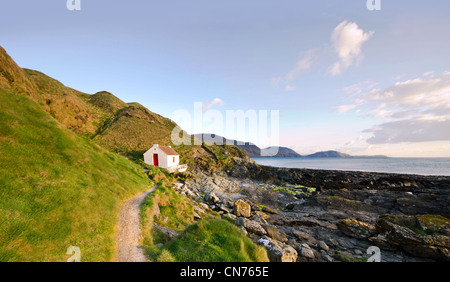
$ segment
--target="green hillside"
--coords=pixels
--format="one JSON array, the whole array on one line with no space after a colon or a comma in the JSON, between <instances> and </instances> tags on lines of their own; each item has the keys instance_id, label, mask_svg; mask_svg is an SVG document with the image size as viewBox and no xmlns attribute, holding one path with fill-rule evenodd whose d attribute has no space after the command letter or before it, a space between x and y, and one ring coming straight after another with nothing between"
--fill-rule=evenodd
<instances>
[{"instance_id":1,"label":"green hillside","mask_svg":"<svg viewBox=\"0 0 450 282\"><path fill-rule=\"evenodd\" d=\"M115 247L114 229L117 221L120 201L150 187L148 177L141 172L142 168L135 164L146 150L156 143L173 146L180 154L181 163L188 163L191 170L199 169L210 173L227 170L234 165L234 157L247 158L245 152L234 146L181 145L176 147L171 142L171 133L176 124L172 121L150 111L138 103L125 103L110 93L104 91L91 95L74 90L40 72L21 68L12 60L5 50L0 47L0 164L0 261L65 261L70 256L66 254L67 247L74 246L81 248L82 261L108 261L114 257ZM131 157L132 161L121 156Z\"/></svg>"},{"instance_id":2,"label":"green hillside","mask_svg":"<svg viewBox=\"0 0 450 282\"><path fill-rule=\"evenodd\" d=\"M65 261L71 256L66 254L67 248L74 245L80 248L82 261L108 261L113 258L116 246L115 231L120 201L149 188L150 184L146 175L141 172L141 168L130 161L95 144L85 137L79 136L59 123L38 104L34 100L38 99L38 86L27 78L26 74L9 61L5 54L0 52L0 102L2 106L0 112L0 261Z\"/></svg>"}]
</instances>

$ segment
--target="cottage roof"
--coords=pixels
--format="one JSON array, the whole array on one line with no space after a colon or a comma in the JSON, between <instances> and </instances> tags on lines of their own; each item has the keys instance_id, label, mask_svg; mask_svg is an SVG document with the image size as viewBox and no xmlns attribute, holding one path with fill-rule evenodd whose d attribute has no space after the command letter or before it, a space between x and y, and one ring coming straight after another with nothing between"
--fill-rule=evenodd
<instances>
[{"instance_id":1,"label":"cottage roof","mask_svg":"<svg viewBox=\"0 0 450 282\"><path fill-rule=\"evenodd\" d=\"M159 146L159 147L162 151L168 155L173 155L178 156L179 154L172 148L168 146Z\"/></svg>"}]
</instances>

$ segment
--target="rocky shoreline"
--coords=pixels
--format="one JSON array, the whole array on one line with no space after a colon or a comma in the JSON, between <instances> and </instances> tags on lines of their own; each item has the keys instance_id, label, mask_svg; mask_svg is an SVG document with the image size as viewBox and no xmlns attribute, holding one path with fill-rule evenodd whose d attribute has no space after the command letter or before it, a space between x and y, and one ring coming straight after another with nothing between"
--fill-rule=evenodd
<instances>
[{"instance_id":1,"label":"rocky shoreline","mask_svg":"<svg viewBox=\"0 0 450 282\"><path fill-rule=\"evenodd\" d=\"M260 166L250 162L237 163L236 167L226 173L208 175L201 173L185 183L177 183L173 186L177 191L195 200L198 204L195 208L197 218L201 218L201 210L212 209L234 222L253 241L266 247L271 261L308 261L321 262L344 261L364 261L378 259L389 262L450 261L450 181L450 177L406 175L380 173L333 171L302 169L286 169Z\"/></svg>"}]
</instances>

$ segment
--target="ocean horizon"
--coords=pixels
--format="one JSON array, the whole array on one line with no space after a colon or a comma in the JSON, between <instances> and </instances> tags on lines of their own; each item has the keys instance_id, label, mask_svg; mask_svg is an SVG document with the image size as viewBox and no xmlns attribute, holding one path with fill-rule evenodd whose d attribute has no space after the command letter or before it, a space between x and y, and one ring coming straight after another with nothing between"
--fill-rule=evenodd
<instances>
[{"instance_id":1,"label":"ocean horizon","mask_svg":"<svg viewBox=\"0 0 450 282\"><path fill-rule=\"evenodd\" d=\"M263 157L254 157L253 160L257 163L261 165L276 167L293 168L319 169L326 170L355 171L404 174L442 176L450 176L450 158L382 158L366 157L344 158L310 158L306 157L298 158L285 158Z\"/></svg>"}]
</instances>

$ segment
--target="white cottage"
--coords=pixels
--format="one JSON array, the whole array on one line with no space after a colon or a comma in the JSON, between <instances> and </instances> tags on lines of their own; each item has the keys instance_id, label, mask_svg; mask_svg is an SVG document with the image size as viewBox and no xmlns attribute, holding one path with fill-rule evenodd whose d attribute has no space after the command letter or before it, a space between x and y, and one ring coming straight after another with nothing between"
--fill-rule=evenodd
<instances>
[{"instance_id":1,"label":"white cottage","mask_svg":"<svg viewBox=\"0 0 450 282\"><path fill-rule=\"evenodd\" d=\"M179 165L179 154L170 146L159 146L158 144L154 144L148 151L144 153L144 163L156 166L167 169L171 172L176 172L174 171L182 172L186 171L188 165Z\"/></svg>"}]
</instances>

